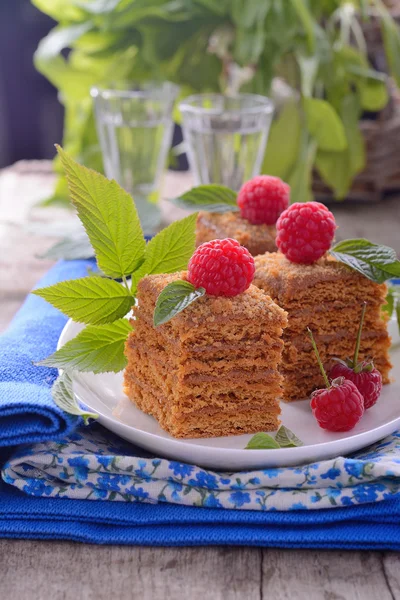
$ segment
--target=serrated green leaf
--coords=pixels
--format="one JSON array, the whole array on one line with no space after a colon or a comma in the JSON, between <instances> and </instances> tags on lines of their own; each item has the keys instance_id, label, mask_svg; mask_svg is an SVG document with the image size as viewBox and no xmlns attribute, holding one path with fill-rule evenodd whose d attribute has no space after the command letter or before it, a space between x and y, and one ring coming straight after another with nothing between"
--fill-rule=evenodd
<instances>
[{"instance_id":1,"label":"serrated green leaf","mask_svg":"<svg viewBox=\"0 0 400 600\"><path fill-rule=\"evenodd\" d=\"M38 256L37 258L55 260L67 260L86 259L94 257L94 250L86 233L82 231L82 235L77 235L74 237L66 237L62 239L49 248L46 252Z\"/></svg>"},{"instance_id":2,"label":"serrated green leaf","mask_svg":"<svg viewBox=\"0 0 400 600\"><path fill-rule=\"evenodd\" d=\"M98 419L98 414L86 411L80 408L73 392L72 372L64 371L55 381L52 387L51 394L56 405L66 413L82 417L87 426L89 419Z\"/></svg>"},{"instance_id":3,"label":"serrated green leaf","mask_svg":"<svg viewBox=\"0 0 400 600\"><path fill-rule=\"evenodd\" d=\"M158 273L171 273L185 269L195 249L195 229L197 218L197 212L182 219L174 222L160 232L148 242L146 249L144 262L140 267L132 276L132 284L133 288L140 279L146 275Z\"/></svg>"},{"instance_id":4,"label":"serrated green leaf","mask_svg":"<svg viewBox=\"0 0 400 600\"><path fill-rule=\"evenodd\" d=\"M315 98L303 98L303 104L307 120L308 129L310 133L316 141L320 149L330 151L343 151L347 146L347 141L343 124L339 116L331 105L327 101Z\"/></svg>"},{"instance_id":5,"label":"serrated green leaf","mask_svg":"<svg viewBox=\"0 0 400 600\"><path fill-rule=\"evenodd\" d=\"M104 176L77 163L57 145L58 152L65 170L72 202L76 208L94 249L99 267L107 275L114 278L120 278L131 275L143 259L146 246L138 214L131 196L114 180L109 180Z\"/></svg>"},{"instance_id":6,"label":"serrated green leaf","mask_svg":"<svg viewBox=\"0 0 400 600\"><path fill-rule=\"evenodd\" d=\"M179 197L171 200L175 205L185 208L199 210L203 210L211 212L222 212L238 210L237 201L237 193L225 186L213 184L208 185L201 185L193 188Z\"/></svg>"},{"instance_id":7,"label":"serrated green leaf","mask_svg":"<svg viewBox=\"0 0 400 600\"><path fill-rule=\"evenodd\" d=\"M124 355L124 347L126 339L133 327L127 319L121 319L111 324L97 326L89 325L74 338L66 343L63 347L38 364L44 366L88 372L98 373L109 372L118 372L125 368L127 361Z\"/></svg>"},{"instance_id":8,"label":"serrated green leaf","mask_svg":"<svg viewBox=\"0 0 400 600\"><path fill-rule=\"evenodd\" d=\"M385 246L375 244L365 239L351 239L339 243L334 246L331 251L332 256L376 283L383 283L393 277L400 277L400 262L397 258L396 253L392 248Z\"/></svg>"},{"instance_id":9,"label":"serrated green leaf","mask_svg":"<svg viewBox=\"0 0 400 600\"><path fill-rule=\"evenodd\" d=\"M134 303L134 299L130 294L126 287L112 280L97 275L93 275L89 277L61 282L46 288L36 289L32 293L41 297L61 311L76 322L95 325L110 323L125 316L129 311Z\"/></svg>"},{"instance_id":10,"label":"serrated green leaf","mask_svg":"<svg viewBox=\"0 0 400 600\"><path fill-rule=\"evenodd\" d=\"M153 317L154 326L156 327L165 323L184 310L191 304L205 294L205 288L196 288L189 282L181 280L177 280L167 285L158 296Z\"/></svg>"},{"instance_id":11,"label":"serrated green leaf","mask_svg":"<svg viewBox=\"0 0 400 600\"><path fill-rule=\"evenodd\" d=\"M276 449L281 447L279 445L271 435L261 432L254 435L250 440L245 448L246 449Z\"/></svg>"},{"instance_id":12,"label":"serrated green leaf","mask_svg":"<svg viewBox=\"0 0 400 600\"><path fill-rule=\"evenodd\" d=\"M279 444L281 448L288 447L298 447L304 445L302 441L289 429L283 425L281 425L275 437L275 441Z\"/></svg>"}]
</instances>

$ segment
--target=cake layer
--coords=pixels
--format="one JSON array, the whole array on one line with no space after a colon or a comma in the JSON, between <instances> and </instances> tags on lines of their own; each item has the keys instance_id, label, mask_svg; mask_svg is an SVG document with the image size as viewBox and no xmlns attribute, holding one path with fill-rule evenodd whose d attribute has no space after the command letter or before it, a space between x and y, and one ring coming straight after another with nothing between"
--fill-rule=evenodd
<instances>
[{"instance_id":1,"label":"cake layer","mask_svg":"<svg viewBox=\"0 0 400 600\"><path fill-rule=\"evenodd\" d=\"M159 360L164 361L175 357L180 366L185 365L190 373L201 363L210 372L213 368L225 370L233 363L252 365L263 366L263 360L267 362L269 368L275 369L280 361L283 344L282 339L274 340L269 336L260 335L258 339L247 339L233 343L216 342L207 346L187 345L183 348L179 342L171 341L167 336L157 332L139 317L136 322L134 320L135 335L130 337L127 344L127 349L136 347L142 341L147 347L152 349L154 355L159 356Z\"/></svg>"},{"instance_id":2,"label":"cake layer","mask_svg":"<svg viewBox=\"0 0 400 600\"><path fill-rule=\"evenodd\" d=\"M353 304L357 298L359 304L363 301L382 304L385 299L387 288L385 284L380 285L375 283L329 256L323 258L311 265L301 265L288 261L282 253L270 253L255 258L256 271L254 280L254 284L266 291L275 300L279 301L280 306L301 310L306 308L306 305L317 307L328 302L342 304Z\"/></svg>"},{"instance_id":3,"label":"cake layer","mask_svg":"<svg viewBox=\"0 0 400 600\"><path fill-rule=\"evenodd\" d=\"M277 399L281 394L281 377L279 373L273 370L254 377L250 372L235 373L235 376L214 377L207 381L192 381L186 377L182 377L167 364L163 367L156 361L147 355L143 350L130 351L128 359L129 363L125 372L127 381L131 378L137 382L156 387L165 396L170 398L172 403L193 411L193 406L198 407L206 406L224 408L234 407L241 403L266 406L272 402L278 403ZM135 367L130 367L135 361Z\"/></svg>"},{"instance_id":4,"label":"cake layer","mask_svg":"<svg viewBox=\"0 0 400 600\"><path fill-rule=\"evenodd\" d=\"M353 356L362 308L363 302L367 302L359 359L373 359L376 366L381 372L384 383L388 383L391 365L388 354L390 339L387 332L387 318L382 315L381 307L384 303L387 289L386 285L373 282L330 257L325 257L311 265L301 265L292 263L279 253L256 257L256 273L254 283L258 285L288 312L288 325L283 334L284 346L280 370L284 378L283 387L283 399L289 401L308 397L311 391L324 384L307 332L307 327L312 330L324 366L327 371L334 365L334 358L346 359Z\"/></svg>"},{"instance_id":5,"label":"cake layer","mask_svg":"<svg viewBox=\"0 0 400 600\"><path fill-rule=\"evenodd\" d=\"M276 252L276 246L275 240L276 236L276 229L275 225L254 225L242 218L239 212L212 213L201 211L198 216L196 230L196 245L216 239L233 238L237 240L240 244L246 247L253 256L267 252Z\"/></svg>"},{"instance_id":6,"label":"cake layer","mask_svg":"<svg viewBox=\"0 0 400 600\"><path fill-rule=\"evenodd\" d=\"M155 275L144 278L138 285L138 304L134 309L133 330L127 341L125 351L128 361L124 376L125 391L133 402L146 413L153 415L164 429L178 437L198 437L236 434L277 428L280 410L279 401L282 378L278 370L283 346L282 331L287 322L286 313L272 302L268 295L253 286L239 296L232 298L203 297L167 323L156 328L153 323L153 313L158 295L167 284L177 279L185 279L185 272L172 275Z\"/></svg>"},{"instance_id":7,"label":"cake layer","mask_svg":"<svg viewBox=\"0 0 400 600\"><path fill-rule=\"evenodd\" d=\"M270 412L264 409L259 411L240 411L236 409L231 412L224 410L212 414L200 413L189 416L180 414L176 416L168 410L162 409L162 404L158 401L153 392L148 392L132 381L124 388L128 396L135 399L135 404L146 413L155 417L162 428L175 437L187 437L191 438L202 437L211 437L231 435L239 435L245 433L254 433L260 431L273 431L279 428L279 414L275 406Z\"/></svg>"}]
</instances>

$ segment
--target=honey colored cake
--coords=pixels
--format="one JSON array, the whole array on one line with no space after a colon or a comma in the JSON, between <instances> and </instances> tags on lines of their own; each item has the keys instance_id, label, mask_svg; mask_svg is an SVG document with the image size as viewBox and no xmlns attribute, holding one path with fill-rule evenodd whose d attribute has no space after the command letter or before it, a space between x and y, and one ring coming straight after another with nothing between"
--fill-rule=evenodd
<instances>
[{"instance_id":1,"label":"honey colored cake","mask_svg":"<svg viewBox=\"0 0 400 600\"><path fill-rule=\"evenodd\" d=\"M236 239L242 246L246 247L253 256L267 252L274 252L276 249L275 239L276 235L276 229L275 225L258 224L256 225L241 217L240 212L211 213L203 211L199 213L197 221L196 232L196 245L216 239L231 238Z\"/></svg>"},{"instance_id":2,"label":"honey colored cake","mask_svg":"<svg viewBox=\"0 0 400 600\"><path fill-rule=\"evenodd\" d=\"M283 345L282 332L287 323L286 313L262 290L252 285L243 293L231 298L205 295L166 323L155 328L153 324L153 314L157 298L166 285L178 279L186 279L186 272L167 275L152 275L140 280L137 296L138 304L134 309L133 329L128 338L125 351L128 361L124 376L124 391L142 411L155 417L162 428L175 437L210 437L277 430L279 422L282 377L279 371Z\"/></svg>"},{"instance_id":3,"label":"honey colored cake","mask_svg":"<svg viewBox=\"0 0 400 600\"><path fill-rule=\"evenodd\" d=\"M312 330L324 365L327 372L334 365L334 358L346 359L353 356L363 302L367 301L367 305L360 349L359 360L372 358L383 379L383 383L388 383L391 365L388 353L390 342L386 322L382 316L381 308L384 303L387 289L385 284L377 284L339 262L331 257L323 258L311 265L296 264L288 261L282 253L273 253L255 258L256 271L254 283L272 297L272 299L288 313L288 325L283 334L284 346L282 357L281 372L284 378L283 385L283 400L290 401L306 398L316 388L325 387L316 359L306 332L307 326Z\"/></svg>"}]
</instances>

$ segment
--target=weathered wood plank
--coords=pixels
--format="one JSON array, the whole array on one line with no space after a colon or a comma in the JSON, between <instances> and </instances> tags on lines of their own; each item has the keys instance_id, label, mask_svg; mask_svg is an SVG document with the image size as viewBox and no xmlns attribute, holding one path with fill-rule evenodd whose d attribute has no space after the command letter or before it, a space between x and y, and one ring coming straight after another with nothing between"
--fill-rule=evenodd
<instances>
[{"instance_id":1,"label":"weathered wood plank","mask_svg":"<svg viewBox=\"0 0 400 600\"><path fill-rule=\"evenodd\" d=\"M120 546L98 546L59 542L10 541L2 540L0 544L0 597L6 600L13 598L20 600L43 600L48 597L54 600L82 599L87 600L109 600L113 598L120 600L162 600L178 598L190 600L203 600L208 597L214 600L260 600L261 578L261 551L256 549L224 548L132 548Z\"/></svg>"},{"instance_id":2,"label":"weathered wood plank","mask_svg":"<svg viewBox=\"0 0 400 600\"><path fill-rule=\"evenodd\" d=\"M263 553L263 597L279 600L392 600L400 595L393 595L388 580L393 581L392 575L385 574L380 553L368 552L310 551L266 550Z\"/></svg>"}]
</instances>

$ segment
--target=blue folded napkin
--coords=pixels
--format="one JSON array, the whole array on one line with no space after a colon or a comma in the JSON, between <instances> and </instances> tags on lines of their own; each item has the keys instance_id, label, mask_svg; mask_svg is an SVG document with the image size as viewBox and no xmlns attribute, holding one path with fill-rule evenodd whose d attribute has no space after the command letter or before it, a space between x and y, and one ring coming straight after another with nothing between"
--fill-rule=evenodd
<instances>
[{"instance_id":1,"label":"blue folded napkin","mask_svg":"<svg viewBox=\"0 0 400 600\"><path fill-rule=\"evenodd\" d=\"M7 330L0 338L0 446L9 446L40 441L57 439L73 431L80 422L79 418L67 415L53 403L50 390L57 375L56 369L33 366L33 362L45 358L55 350L60 333L67 320L65 316L39 297L30 295L27 299ZM40 282L39 287L45 287L66 279L82 277L87 274L87 268L93 261L72 261L58 263Z\"/></svg>"},{"instance_id":2,"label":"blue folded napkin","mask_svg":"<svg viewBox=\"0 0 400 600\"><path fill-rule=\"evenodd\" d=\"M400 495L400 433L396 433L374 445L349 457L341 457L296 467L264 469L231 473L215 472L192 465L151 456L148 452L129 444L97 425L78 430L63 440L21 447L5 464L2 471L3 480L30 495L44 497L125 502L167 503L210 508L268 511L319 510L383 501Z\"/></svg>"},{"instance_id":3,"label":"blue folded napkin","mask_svg":"<svg viewBox=\"0 0 400 600\"><path fill-rule=\"evenodd\" d=\"M225 544L285 547L382 549L400 549L399 449L400 441L398 433L351 458L290 469L271 469L250 473L226 474L214 473L192 466L156 458L116 438L97 425L90 429L82 428L80 419L63 414L51 401L50 388L56 374L54 370L34 367L31 362L43 358L54 350L66 318L39 298L30 296L7 332L0 340L0 447L0 463L4 480L0 482L0 537L63 539L91 542L154 545L192 545ZM39 285L49 285L63 279L84 276L88 264L85 260L57 264ZM25 443L13 451L3 447ZM335 510L323 508L329 505Z\"/></svg>"}]
</instances>

